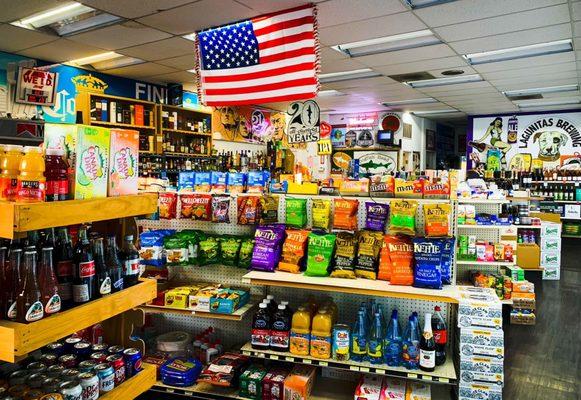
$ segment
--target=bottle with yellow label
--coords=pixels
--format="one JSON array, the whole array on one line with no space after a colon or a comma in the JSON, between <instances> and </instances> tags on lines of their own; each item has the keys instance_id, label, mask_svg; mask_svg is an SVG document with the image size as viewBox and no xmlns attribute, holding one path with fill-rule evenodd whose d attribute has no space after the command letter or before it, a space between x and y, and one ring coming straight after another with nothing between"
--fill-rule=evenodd
<instances>
[{"instance_id":1,"label":"bottle with yellow label","mask_svg":"<svg viewBox=\"0 0 581 400\"><path fill-rule=\"evenodd\" d=\"M331 348L332 320L332 316L329 310L324 308L319 310L313 319L312 324L310 350L310 355L317 358L326 359L331 358Z\"/></svg>"},{"instance_id":2,"label":"bottle with yellow label","mask_svg":"<svg viewBox=\"0 0 581 400\"><path fill-rule=\"evenodd\" d=\"M16 200L20 202L37 202L45 200L46 186L46 179L44 175L45 167L45 162L42 151L39 147L31 146L24 147L24 155L20 161L20 172L17 179L17 187Z\"/></svg>"},{"instance_id":3,"label":"bottle with yellow label","mask_svg":"<svg viewBox=\"0 0 581 400\"><path fill-rule=\"evenodd\" d=\"M311 315L308 309L304 306L300 306L293 315L290 336L290 353L298 355L309 355L309 350L311 334Z\"/></svg>"},{"instance_id":4,"label":"bottle with yellow label","mask_svg":"<svg viewBox=\"0 0 581 400\"><path fill-rule=\"evenodd\" d=\"M3 200L13 201L16 199L17 179L19 172L20 162L22 157L23 147L18 145L4 145L4 152L0 159L0 199Z\"/></svg>"}]
</instances>

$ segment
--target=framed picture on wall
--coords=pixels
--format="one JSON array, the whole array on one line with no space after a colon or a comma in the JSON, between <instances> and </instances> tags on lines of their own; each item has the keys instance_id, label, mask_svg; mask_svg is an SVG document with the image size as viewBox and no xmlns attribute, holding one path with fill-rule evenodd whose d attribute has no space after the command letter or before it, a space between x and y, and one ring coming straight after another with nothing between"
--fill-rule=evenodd
<instances>
[{"instance_id":1,"label":"framed picture on wall","mask_svg":"<svg viewBox=\"0 0 581 400\"><path fill-rule=\"evenodd\" d=\"M429 151L435 151L436 149L436 133L435 131L430 129L426 129L426 150Z\"/></svg>"}]
</instances>

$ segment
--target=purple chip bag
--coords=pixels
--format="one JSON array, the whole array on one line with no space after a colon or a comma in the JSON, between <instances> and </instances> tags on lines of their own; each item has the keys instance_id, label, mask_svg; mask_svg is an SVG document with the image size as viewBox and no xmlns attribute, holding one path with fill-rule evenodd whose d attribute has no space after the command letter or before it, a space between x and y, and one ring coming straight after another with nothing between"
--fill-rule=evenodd
<instances>
[{"instance_id":1,"label":"purple chip bag","mask_svg":"<svg viewBox=\"0 0 581 400\"><path fill-rule=\"evenodd\" d=\"M268 225L262 225L257 227L255 235L255 244L250 265L251 269L264 271L273 272L278 264L280 257L283 243L285 236L285 224L270 224Z\"/></svg>"},{"instance_id":2,"label":"purple chip bag","mask_svg":"<svg viewBox=\"0 0 581 400\"><path fill-rule=\"evenodd\" d=\"M385 232L389 208L388 204L384 204L372 202L365 202L366 210L366 229L376 231Z\"/></svg>"}]
</instances>

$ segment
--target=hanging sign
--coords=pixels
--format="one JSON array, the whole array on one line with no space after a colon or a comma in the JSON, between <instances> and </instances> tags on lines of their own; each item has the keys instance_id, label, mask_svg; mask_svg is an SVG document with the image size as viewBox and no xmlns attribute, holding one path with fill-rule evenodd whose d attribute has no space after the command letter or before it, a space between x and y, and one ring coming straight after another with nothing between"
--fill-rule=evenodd
<instances>
[{"instance_id":1,"label":"hanging sign","mask_svg":"<svg viewBox=\"0 0 581 400\"><path fill-rule=\"evenodd\" d=\"M318 105L314 100L310 100L303 102L297 102L291 103L287 112L289 115L289 120L287 130L287 139L289 144L297 143L314 142L318 141L320 138L320 110Z\"/></svg>"},{"instance_id":2,"label":"hanging sign","mask_svg":"<svg viewBox=\"0 0 581 400\"><path fill-rule=\"evenodd\" d=\"M402 126L402 122L400 116L396 113L385 113L380 116L379 122L379 129L391 132L395 134L400 130Z\"/></svg>"},{"instance_id":3,"label":"hanging sign","mask_svg":"<svg viewBox=\"0 0 581 400\"><path fill-rule=\"evenodd\" d=\"M20 103L36 105L51 106L55 104L55 95L58 77L58 73L36 69L21 67L20 66L16 90L15 102Z\"/></svg>"},{"instance_id":4,"label":"hanging sign","mask_svg":"<svg viewBox=\"0 0 581 400\"><path fill-rule=\"evenodd\" d=\"M317 142L317 154L320 155L330 155L332 152L332 143L330 139L322 139Z\"/></svg>"}]
</instances>

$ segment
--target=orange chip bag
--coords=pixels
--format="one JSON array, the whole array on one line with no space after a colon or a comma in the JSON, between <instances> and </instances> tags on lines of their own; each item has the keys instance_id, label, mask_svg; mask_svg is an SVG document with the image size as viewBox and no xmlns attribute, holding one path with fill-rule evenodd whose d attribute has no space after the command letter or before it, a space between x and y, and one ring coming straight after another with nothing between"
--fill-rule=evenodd
<instances>
[{"instance_id":1,"label":"orange chip bag","mask_svg":"<svg viewBox=\"0 0 581 400\"><path fill-rule=\"evenodd\" d=\"M451 204L424 204L423 206L425 226L425 237L444 237L449 236L451 215Z\"/></svg>"},{"instance_id":2,"label":"orange chip bag","mask_svg":"<svg viewBox=\"0 0 581 400\"><path fill-rule=\"evenodd\" d=\"M413 271L413 256L414 252L413 245L410 238L405 236L385 235L384 240L385 250L382 251L382 257L380 262L378 279L387 280L386 276L389 276L390 283L396 285L403 285L412 286L414 276ZM386 265L391 271L385 270ZM388 256L389 262L384 258Z\"/></svg>"},{"instance_id":3,"label":"orange chip bag","mask_svg":"<svg viewBox=\"0 0 581 400\"><path fill-rule=\"evenodd\" d=\"M307 230L286 230L286 239L283 244L281 257L278 266L279 270L295 273L299 272L303 264L308 236L310 232Z\"/></svg>"},{"instance_id":4,"label":"orange chip bag","mask_svg":"<svg viewBox=\"0 0 581 400\"><path fill-rule=\"evenodd\" d=\"M357 216L359 204L359 200L343 199L334 199L334 215L333 228L338 229L350 230L351 231L357 230L358 225Z\"/></svg>"}]
</instances>

